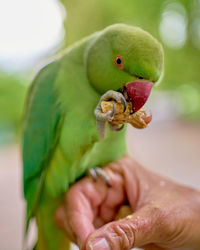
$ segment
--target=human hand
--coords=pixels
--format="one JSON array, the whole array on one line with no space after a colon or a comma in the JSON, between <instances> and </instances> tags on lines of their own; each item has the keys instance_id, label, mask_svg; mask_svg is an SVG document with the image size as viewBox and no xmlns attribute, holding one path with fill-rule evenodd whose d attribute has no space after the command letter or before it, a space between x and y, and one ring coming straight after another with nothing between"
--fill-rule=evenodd
<instances>
[{"instance_id":1,"label":"human hand","mask_svg":"<svg viewBox=\"0 0 200 250\"><path fill-rule=\"evenodd\" d=\"M82 250L100 250L108 249L112 250L125 249L130 249L133 247L141 247L145 249L200 249L200 192L191 188L180 185L158 175L144 168L137 162L133 159L127 156L114 163L111 163L104 167L104 170L111 180L112 186L110 189L100 178L95 183L90 177L86 177L74 184L66 194L63 203L58 209L55 217L57 225L64 231L71 240L77 243ZM120 220L114 220L126 214L124 204L128 204L132 214Z\"/></svg>"}]
</instances>

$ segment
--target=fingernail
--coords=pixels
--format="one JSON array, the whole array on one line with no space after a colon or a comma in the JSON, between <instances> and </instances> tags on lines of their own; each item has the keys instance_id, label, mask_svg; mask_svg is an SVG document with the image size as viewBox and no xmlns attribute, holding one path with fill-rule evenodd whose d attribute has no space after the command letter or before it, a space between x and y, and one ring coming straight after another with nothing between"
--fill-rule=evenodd
<instances>
[{"instance_id":1,"label":"fingernail","mask_svg":"<svg viewBox=\"0 0 200 250\"><path fill-rule=\"evenodd\" d=\"M105 238L101 238L97 240L95 240L89 244L90 248L90 250L110 250L109 244L108 243L106 239Z\"/></svg>"}]
</instances>

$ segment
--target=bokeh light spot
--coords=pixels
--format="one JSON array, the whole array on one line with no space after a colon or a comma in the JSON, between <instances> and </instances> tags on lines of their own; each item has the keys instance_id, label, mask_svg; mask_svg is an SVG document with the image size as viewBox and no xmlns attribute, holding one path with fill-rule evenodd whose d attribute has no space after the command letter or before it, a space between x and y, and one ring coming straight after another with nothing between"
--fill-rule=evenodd
<instances>
[{"instance_id":1,"label":"bokeh light spot","mask_svg":"<svg viewBox=\"0 0 200 250\"><path fill-rule=\"evenodd\" d=\"M179 3L170 3L165 6L162 16L159 28L160 35L164 43L169 47L174 49L178 49L183 47L186 41L187 37L186 26L187 28L187 17L186 12L183 6Z\"/></svg>"},{"instance_id":2,"label":"bokeh light spot","mask_svg":"<svg viewBox=\"0 0 200 250\"><path fill-rule=\"evenodd\" d=\"M180 113L185 114L189 114L199 110L200 102L200 94L194 86L192 85L195 85L191 83L190 85L189 83L187 84L180 85L180 86L178 89L178 93L180 98L181 106L179 107L180 109Z\"/></svg>"}]
</instances>

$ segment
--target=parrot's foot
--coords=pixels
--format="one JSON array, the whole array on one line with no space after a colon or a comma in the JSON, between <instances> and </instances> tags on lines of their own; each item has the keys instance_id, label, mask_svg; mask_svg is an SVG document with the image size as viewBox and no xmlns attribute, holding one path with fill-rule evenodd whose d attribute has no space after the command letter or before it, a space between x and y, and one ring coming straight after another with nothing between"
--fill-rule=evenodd
<instances>
[{"instance_id":1,"label":"parrot's foot","mask_svg":"<svg viewBox=\"0 0 200 250\"><path fill-rule=\"evenodd\" d=\"M88 174L91 178L92 176L92 178L95 182L99 176L108 186L108 187L112 187L112 184L109 178L103 170L99 167L97 167L89 169Z\"/></svg>"},{"instance_id":2,"label":"parrot's foot","mask_svg":"<svg viewBox=\"0 0 200 250\"><path fill-rule=\"evenodd\" d=\"M103 138L105 134L105 126L106 122L112 122L113 119L115 114L115 110L116 108L114 103L112 111L108 111L107 113L103 113L101 107L101 102L104 101L112 100L112 99L119 103L123 103L124 107L124 113L127 107L127 103L125 98L122 93L115 91L109 90L102 96L95 110L95 114L97 122L97 127L99 132L100 138ZM111 129L116 131L120 130L114 126L111 126Z\"/></svg>"}]
</instances>

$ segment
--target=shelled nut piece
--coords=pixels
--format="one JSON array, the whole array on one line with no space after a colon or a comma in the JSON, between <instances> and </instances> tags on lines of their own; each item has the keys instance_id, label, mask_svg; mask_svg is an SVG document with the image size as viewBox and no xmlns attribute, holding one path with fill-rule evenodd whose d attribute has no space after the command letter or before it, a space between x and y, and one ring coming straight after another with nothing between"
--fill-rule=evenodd
<instances>
[{"instance_id":1,"label":"shelled nut piece","mask_svg":"<svg viewBox=\"0 0 200 250\"><path fill-rule=\"evenodd\" d=\"M135 127L139 129L146 128L148 124L151 120L151 116L148 117L144 109L140 109L140 110L132 114L131 115L132 109L132 104L129 102L127 102L127 107L125 113L124 110L124 106L122 103L118 103L115 101L102 101L101 104L102 112L105 113L113 109L113 104L115 104L116 108L114 117L111 123L113 125L118 125L126 123L128 123Z\"/></svg>"}]
</instances>

